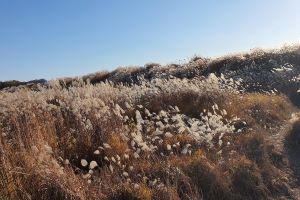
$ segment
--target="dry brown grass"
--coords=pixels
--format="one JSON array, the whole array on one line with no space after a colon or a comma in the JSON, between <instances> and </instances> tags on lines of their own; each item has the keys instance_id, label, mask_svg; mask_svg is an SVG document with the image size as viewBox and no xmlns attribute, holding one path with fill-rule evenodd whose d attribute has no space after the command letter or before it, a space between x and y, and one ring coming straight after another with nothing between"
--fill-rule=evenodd
<instances>
[{"instance_id":1,"label":"dry brown grass","mask_svg":"<svg viewBox=\"0 0 300 200\"><path fill-rule=\"evenodd\" d=\"M162 182L166 184L166 188L159 190L141 182L136 190L132 185L124 186L117 190L119 178L112 178L107 184L111 186L111 194L103 194L99 191L95 193L86 184L72 169L80 168L79 160L82 155L91 155L100 143L105 142L110 145L112 149L105 149L101 157L85 157L89 160L97 160L100 166L104 156L122 155L129 149L128 142L115 132L109 134L97 135L87 132L80 124L71 126L78 126L78 129L86 133L84 137L74 134L69 134L65 129L73 120L69 114L55 115L45 112L42 118L35 118L30 114L15 118L11 117L7 123L11 123L15 133L12 141L22 141L22 143L15 143L14 149L2 141L1 165L3 166L1 172L2 179L1 183L3 195L13 198L25 199L29 198L38 199L85 199L89 196L103 195L103 198L116 199L203 199L264 199L271 195L272 187L267 183L272 181L267 179L265 172L268 171L270 179L274 175L266 145L262 134L244 133L239 136L228 138L229 141L235 144L231 149L240 153L229 155L230 149L224 149L224 159L230 160L226 164L219 164L214 150L199 149L190 156L186 155L175 155L162 159L155 156L148 159L135 160L127 161L136 169L135 173L150 177L160 177ZM271 119L280 122L288 115L283 112L280 117L275 110L280 109L289 112L284 97L276 96L269 97L257 94L251 94L237 100L245 102L237 106L231 106L224 104L230 115L244 116L248 123L258 119L251 115L247 114L247 109L256 108L263 110L261 118L267 120ZM179 142L183 145L188 144L194 145L194 141L189 135L181 134L164 140L162 146ZM67 166L62 170L63 174L60 174L61 170L56 164L58 155L70 156L72 167ZM43 148L46 143L53 148L54 153L48 155ZM179 168L180 172L168 176L175 169ZM40 152L32 152L32 146L36 146ZM92 124L96 124L96 119L91 118ZM170 166L170 171L166 170L166 166ZM48 119L48 123L44 123L44 119ZM31 135L30 139L24 135ZM15 165L19 171L15 172ZM181 101L181 107L185 106ZM62 120L57 120L58 116ZM132 178L138 180L138 177Z\"/></svg>"},{"instance_id":2,"label":"dry brown grass","mask_svg":"<svg viewBox=\"0 0 300 200\"><path fill-rule=\"evenodd\" d=\"M144 104L151 112L155 112L157 113L161 110L166 110L170 106L178 106L181 112L189 116L194 117L199 117L199 114L205 109L211 109L211 106L216 103L221 105L222 98L226 98L226 95L219 96L220 94L212 92L209 92L205 94L202 94L196 91L188 90L188 87L187 90L178 91L178 92L175 96L173 93L165 92L158 95L154 94L150 96L142 96L140 102Z\"/></svg>"},{"instance_id":3,"label":"dry brown grass","mask_svg":"<svg viewBox=\"0 0 300 200\"><path fill-rule=\"evenodd\" d=\"M238 93L233 89L221 89L217 83L206 82L201 79L185 80L178 79L153 82L145 82L145 85L135 85L127 86L102 82L109 79L120 81L134 77L145 69L128 68L115 70L112 74L101 73L86 77L82 80L53 83L49 88L36 92L23 89L12 93L0 92L0 198L15 199L139 199L161 199L165 200L194 199L274 199L282 197L292 197L282 170L286 164L273 158L282 156L267 142L266 137L283 125L295 109L285 96L259 93ZM210 136L214 125L215 117L220 117L224 135L222 139L220 133L214 135L209 146L209 140L198 139L191 132L193 125L205 129L204 136ZM297 122L289 138L297 146L299 137L299 122ZM89 163L94 160L99 165L90 172L89 166L82 166L81 159L85 159ZM155 145L156 149L142 150L145 145ZM162 110L168 112L164 120L159 114ZM245 128L238 132L242 122L246 123ZM92 84L101 82L97 85L86 84L88 78ZM167 128L171 130L171 136L166 135ZM223 109L227 110L227 115L220 114ZM141 114L142 120L138 120L137 111ZM146 70L155 70L151 64ZM150 116L146 116L146 107L150 112ZM201 120L209 114L209 120ZM149 131L143 130L148 128L147 123L151 127ZM160 122L165 129L156 124ZM238 116L240 120L231 120ZM212 108L217 104L219 109ZM184 126L183 132L178 131ZM154 134L159 134L156 140ZM107 143L111 147L104 147ZM183 151L186 147L190 151ZM174 69L179 67L174 65Z\"/></svg>"},{"instance_id":4,"label":"dry brown grass","mask_svg":"<svg viewBox=\"0 0 300 200\"><path fill-rule=\"evenodd\" d=\"M258 93L248 93L237 98L233 98L227 101L224 101L224 107L227 111L229 115L234 116L238 116L242 119L246 121L251 126L255 126L260 125L258 126L269 128L278 126L290 117L291 113L295 108L291 105L286 97L279 95L269 95Z\"/></svg>"},{"instance_id":5,"label":"dry brown grass","mask_svg":"<svg viewBox=\"0 0 300 200\"><path fill-rule=\"evenodd\" d=\"M120 156L127 152L129 148L127 141L123 141L125 140L121 138L121 136L115 133L113 133L107 137L107 142L111 147L111 149L107 149L105 152L106 154L110 156L115 155L120 155Z\"/></svg>"}]
</instances>

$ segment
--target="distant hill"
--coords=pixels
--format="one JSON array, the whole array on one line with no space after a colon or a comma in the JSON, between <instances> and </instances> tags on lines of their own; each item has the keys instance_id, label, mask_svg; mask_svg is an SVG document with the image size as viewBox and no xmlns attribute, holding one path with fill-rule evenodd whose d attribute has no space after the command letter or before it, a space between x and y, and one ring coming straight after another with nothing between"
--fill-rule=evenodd
<instances>
[{"instance_id":1,"label":"distant hill","mask_svg":"<svg viewBox=\"0 0 300 200\"><path fill-rule=\"evenodd\" d=\"M26 82L16 81L16 80L0 82L0 90L5 89L3 88L8 88L21 86L25 86L29 87L33 85L41 84L43 85L47 83L47 80L43 79L37 79L39 80L34 80Z\"/></svg>"},{"instance_id":2,"label":"distant hill","mask_svg":"<svg viewBox=\"0 0 300 200\"><path fill-rule=\"evenodd\" d=\"M270 91L275 89L288 95L295 104L300 104L299 95L296 91L299 89L299 81L292 81L288 82L285 80L295 78L300 72L299 68L300 58L300 46L296 45L294 46L289 46L278 49L265 50L261 49L255 49L248 53L234 54L216 58L211 58L193 57L188 63L182 64L171 64L163 66L157 63L149 63L142 67L129 67L119 68L111 72L103 71L86 75L81 77L71 78L65 78L59 79L62 85L68 87L75 80L80 78L86 83L88 79L91 84L96 84L101 82L110 81L116 84L140 84L145 80L150 81L157 78L161 79L178 78L182 79L185 78L190 79L201 76L208 76L211 72L219 76L222 74L227 78L232 78L236 80L242 79L243 87L248 91ZM21 86L32 86L38 84L45 85L48 81L44 79L25 82L15 81L0 82L0 90L5 88Z\"/></svg>"}]
</instances>

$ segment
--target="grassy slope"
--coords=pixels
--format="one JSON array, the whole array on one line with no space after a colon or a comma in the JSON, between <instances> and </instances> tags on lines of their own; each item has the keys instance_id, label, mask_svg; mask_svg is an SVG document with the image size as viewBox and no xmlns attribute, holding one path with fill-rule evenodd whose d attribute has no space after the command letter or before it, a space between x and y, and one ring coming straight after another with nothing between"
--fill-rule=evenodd
<instances>
[{"instance_id":1,"label":"grassy slope","mask_svg":"<svg viewBox=\"0 0 300 200\"><path fill-rule=\"evenodd\" d=\"M278 50L266 51L257 50L251 53L212 59L195 58L183 65L160 66L151 63L143 68L121 68L110 73L102 72L85 76L80 79L69 79L50 81L47 85L34 87L34 90L24 87L11 90L6 88L0 92L0 198L9 199L280 199L297 199L298 164L293 153L298 150L299 131L297 114L291 121L292 113L298 113L300 56L299 47L291 47ZM96 162L97 167L91 165Z\"/></svg>"}]
</instances>

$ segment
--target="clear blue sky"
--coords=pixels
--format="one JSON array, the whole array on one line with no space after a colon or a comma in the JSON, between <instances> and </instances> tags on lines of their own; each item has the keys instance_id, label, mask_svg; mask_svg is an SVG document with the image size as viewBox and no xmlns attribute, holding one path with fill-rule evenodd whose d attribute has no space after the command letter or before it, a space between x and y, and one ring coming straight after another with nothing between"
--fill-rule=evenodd
<instances>
[{"instance_id":1,"label":"clear blue sky","mask_svg":"<svg viewBox=\"0 0 300 200\"><path fill-rule=\"evenodd\" d=\"M95 1L89 0L0 0L0 80L28 80L42 78L49 79L59 77L79 75L104 70L112 70L120 66L143 65L148 62L168 63L189 58L196 54L204 56L215 56L227 53L250 49L256 47L272 47L285 42L300 41L300 0L294 0L199 0L99 0Z\"/></svg>"}]
</instances>

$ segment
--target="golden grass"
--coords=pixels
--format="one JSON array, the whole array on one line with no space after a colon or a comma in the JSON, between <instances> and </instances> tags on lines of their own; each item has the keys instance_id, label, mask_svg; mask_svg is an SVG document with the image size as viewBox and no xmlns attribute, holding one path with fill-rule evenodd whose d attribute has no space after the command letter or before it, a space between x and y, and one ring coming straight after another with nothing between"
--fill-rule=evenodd
<instances>
[{"instance_id":1,"label":"golden grass","mask_svg":"<svg viewBox=\"0 0 300 200\"><path fill-rule=\"evenodd\" d=\"M24 99L6 94L0 97L0 106L5 105L2 109L8 109L8 114L1 113L0 133L7 136L0 136L0 198L17 199L156 199L252 199L278 198L283 192L287 197L290 192L284 193L282 187L286 182L280 176L281 171L272 160L272 152L264 137L273 130L264 129L264 124L273 127L285 123L294 108L284 96L253 93L249 94L223 94L211 93L203 94L195 89L187 90L183 89L176 93L161 93L149 97L146 93L138 94L128 88L121 86L103 85L105 86L83 86L67 89L56 89L43 93L32 93L28 91L22 91L18 94ZM209 148L204 144L200 144L186 132L181 134L172 131L173 137L162 137L163 141L157 145L158 151L154 153L150 152L140 152L140 158L133 158L133 150L123 134L127 131L129 137L132 131L136 131L133 108L127 108L126 113L132 119L125 123L111 111L116 108L114 102L118 102L122 106L129 98L133 107L142 104L152 112L158 112L165 109L170 105L179 107L180 112L191 118L199 118L204 109L212 111L212 105L217 103L221 109L227 110L227 119L236 116L247 122L247 130L238 133L228 134L223 137L223 144ZM82 167L79 161L84 158L89 162L93 160L97 161L99 166L94 170L92 178L88 179L83 178L89 171L88 167ZM181 150L187 144L191 144L191 154L182 154ZM109 144L111 148L101 149L99 156L93 153L104 143ZM119 165L110 158L116 155L120 156L122 161ZM173 154L167 149L167 145L179 143L178 147L172 147ZM127 97L129 91L136 95L136 99ZM125 152L131 158L124 159ZM277 187L273 182L277 176ZM109 167L113 165L114 169L112 173ZM130 166L134 167L132 171L128 171ZM160 179L155 185L152 181ZM70 161L69 165L65 163L66 159ZM103 160L106 155L110 160ZM129 73L137 73L134 69ZM118 94L122 89L126 92ZM10 105L11 100L16 106ZM124 175L125 170L129 175ZM115 73L124 74L120 71Z\"/></svg>"},{"instance_id":2,"label":"golden grass","mask_svg":"<svg viewBox=\"0 0 300 200\"><path fill-rule=\"evenodd\" d=\"M241 96L237 98L232 98L225 101L223 106L227 112L230 116L238 116L242 119L245 120L252 125L259 125L263 126L266 125L270 126L274 125L275 126L280 125L276 123L281 123L285 120L289 119L291 113L295 108L291 105L286 97L279 95L269 95L258 93L249 93Z\"/></svg>"},{"instance_id":3,"label":"golden grass","mask_svg":"<svg viewBox=\"0 0 300 200\"><path fill-rule=\"evenodd\" d=\"M105 153L110 156L114 155L118 155L121 156L125 153L126 153L129 148L128 145L127 141L124 141L121 137L121 136L115 133L113 133L107 137L107 142L111 147L111 149L107 149L106 148Z\"/></svg>"}]
</instances>

